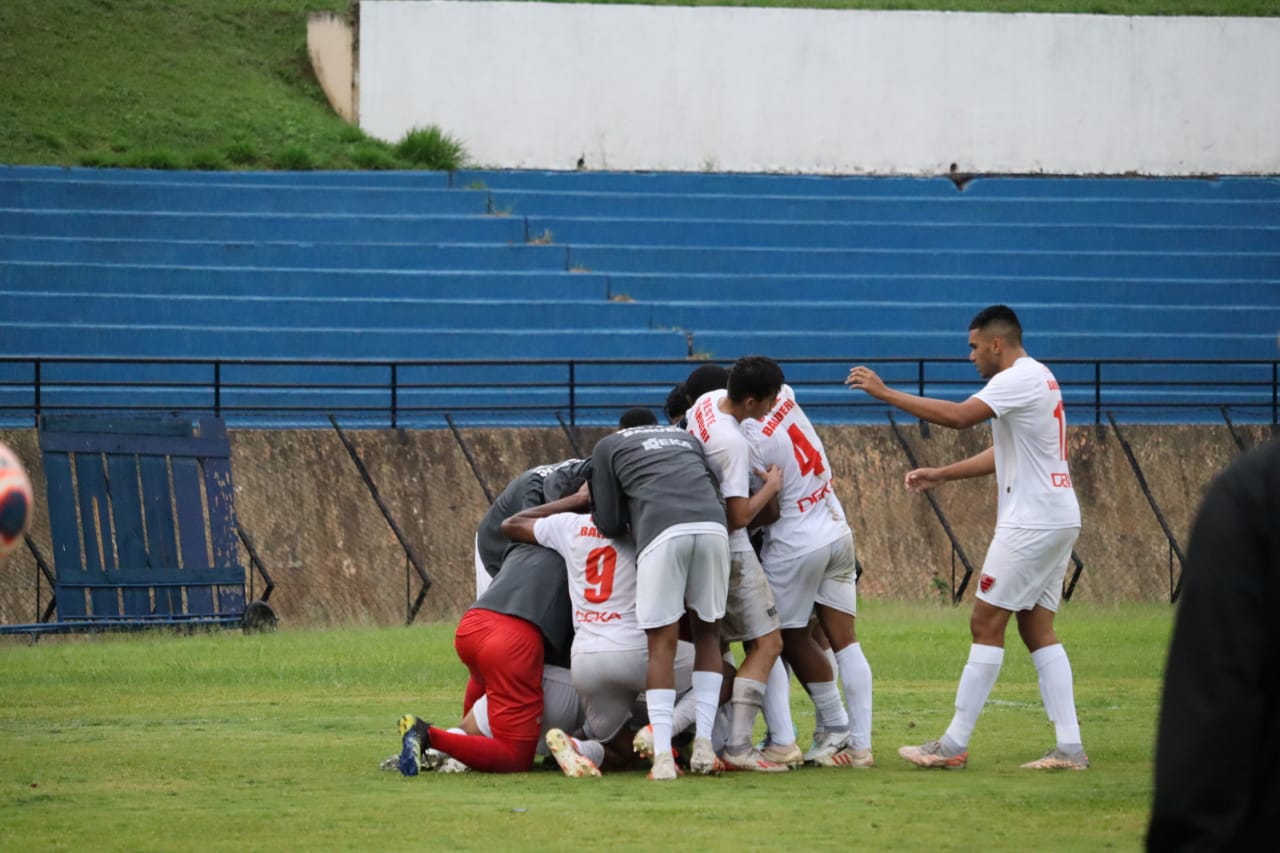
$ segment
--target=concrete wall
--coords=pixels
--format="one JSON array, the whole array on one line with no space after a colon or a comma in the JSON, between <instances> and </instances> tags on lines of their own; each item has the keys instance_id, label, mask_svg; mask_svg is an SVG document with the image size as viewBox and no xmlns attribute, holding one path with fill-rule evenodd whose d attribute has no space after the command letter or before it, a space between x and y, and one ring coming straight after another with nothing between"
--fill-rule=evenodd
<instances>
[{"instance_id":1,"label":"concrete wall","mask_svg":"<svg viewBox=\"0 0 1280 853\"><path fill-rule=\"evenodd\" d=\"M345 16L330 12L320 12L309 15L307 25L308 53L316 76L332 107L341 117L350 123L358 122L358 82L355 76L354 33L351 23Z\"/></svg>"},{"instance_id":2,"label":"concrete wall","mask_svg":"<svg viewBox=\"0 0 1280 853\"><path fill-rule=\"evenodd\" d=\"M618 169L911 173L966 172L1136 173L1169 175L1280 172L1280 19L1146 17L665 7L485 2L364 2L359 7L360 126L375 136L395 141L413 126L435 123L463 140L477 163L500 167Z\"/></svg>"},{"instance_id":3,"label":"concrete wall","mask_svg":"<svg viewBox=\"0 0 1280 853\"><path fill-rule=\"evenodd\" d=\"M287 625L400 624L406 616L406 558L334 431L238 431L231 434L237 510L278 585L270 601ZM487 507L484 490L452 433L441 430L348 432L383 497L434 582L419 620L455 620L473 597L472 543L475 526ZM866 598L941 599L951 583L952 551L925 498L907 494L900 483L909 464L888 426L822 429L865 570L859 593ZM1112 430L1075 426L1071 431L1073 475L1086 520L1077 550L1086 565L1075 595L1085 601L1167 600L1170 586L1170 549ZM1227 427L1133 427L1122 427L1157 500L1183 546L1205 484L1237 451ZM466 430L461 434L491 492L496 494L510 478L531 465L577 455L562 430ZM946 485L936 494L971 561L980 566L994 523L995 493L991 481L972 481ZM35 619L34 561L23 548L0 564L0 622L26 622ZM925 439L915 425L902 429L921 464L938 464L982 450L990 440L986 427L961 433L935 428ZM47 557L50 549L43 476L34 430L0 432L29 467L39 509L32 535ZM1239 429L1249 446L1265 438L1265 427ZM587 453L601 431L583 433L578 444Z\"/></svg>"}]
</instances>

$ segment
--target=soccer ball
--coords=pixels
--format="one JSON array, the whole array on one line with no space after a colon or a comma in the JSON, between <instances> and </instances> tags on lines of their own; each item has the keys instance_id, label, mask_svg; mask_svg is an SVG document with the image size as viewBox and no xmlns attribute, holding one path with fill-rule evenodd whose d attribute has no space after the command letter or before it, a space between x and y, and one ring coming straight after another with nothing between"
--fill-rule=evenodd
<instances>
[{"instance_id":1,"label":"soccer ball","mask_svg":"<svg viewBox=\"0 0 1280 853\"><path fill-rule=\"evenodd\" d=\"M8 555L22 540L31 525L33 494L31 483L21 462L8 446L0 443L0 559Z\"/></svg>"}]
</instances>

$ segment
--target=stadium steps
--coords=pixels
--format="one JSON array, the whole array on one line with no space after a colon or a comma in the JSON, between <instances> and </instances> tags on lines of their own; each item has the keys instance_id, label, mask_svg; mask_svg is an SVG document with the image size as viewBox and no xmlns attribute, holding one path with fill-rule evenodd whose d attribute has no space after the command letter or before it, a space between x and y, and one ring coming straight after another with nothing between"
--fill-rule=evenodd
<instances>
[{"instance_id":1,"label":"stadium steps","mask_svg":"<svg viewBox=\"0 0 1280 853\"><path fill-rule=\"evenodd\" d=\"M1027 323L1031 351L1040 358L1276 358L1274 333L1280 323L1280 181L1268 178L1200 180L1007 178L902 178L636 173L199 173L0 167L0 288L16 310L0 330L0 355L136 355L222 358L490 359L713 356L724 361L753 350L785 358L903 360L964 356L963 323L977 307L1002 300L1017 307ZM1223 398L1261 373L1246 364L1192 381L1173 377L1174 368L1147 364L1132 382L1168 381L1167 386L1113 385L1120 403L1144 395L1151 405ZM841 409L843 364L788 367L817 405ZM581 401L627 400L644 377L613 381L606 366L596 388L581 376ZM474 387L473 399L495 405L510 391L477 368L445 385ZM519 381L548 384L527 389L527 402L553 398L564 367L530 366ZM229 393L303 399L316 393L356 399L370 392L353 387L314 391L275 389ZM244 371L290 384L324 372L306 365ZM56 393L99 393L72 365L47 365L67 381ZM972 368L960 359L953 393L972 382ZM102 365L104 382L138 366Z\"/></svg>"}]
</instances>

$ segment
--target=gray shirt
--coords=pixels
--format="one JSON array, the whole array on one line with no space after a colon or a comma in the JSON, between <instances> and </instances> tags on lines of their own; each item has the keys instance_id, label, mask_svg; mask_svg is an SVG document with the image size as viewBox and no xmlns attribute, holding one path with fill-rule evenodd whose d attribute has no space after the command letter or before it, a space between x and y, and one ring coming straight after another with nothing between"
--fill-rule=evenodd
<instances>
[{"instance_id":1,"label":"gray shirt","mask_svg":"<svg viewBox=\"0 0 1280 853\"><path fill-rule=\"evenodd\" d=\"M480 523L477 533L476 547L482 564L489 575L494 578L502 567L504 554L512 543L501 535L501 524L507 518L523 510L566 496L565 490L574 479L589 477L591 464L589 460L569 459L561 462L529 469L516 476L496 498ZM552 497L546 498L547 486L551 487Z\"/></svg>"},{"instance_id":2,"label":"gray shirt","mask_svg":"<svg viewBox=\"0 0 1280 853\"><path fill-rule=\"evenodd\" d=\"M510 542L501 536L500 525L504 519L524 509L563 497L575 490L574 479L589 475L591 461L573 459L554 465L531 469L514 478L485 515L477 534L477 547L487 570L495 579L471 607L501 613L523 619L538 627L544 638L546 663L568 667L573 635L572 612L565 564L559 554L541 546Z\"/></svg>"},{"instance_id":3,"label":"gray shirt","mask_svg":"<svg viewBox=\"0 0 1280 853\"><path fill-rule=\"evenodd\" d=\"M597 529L606 536L615 537L631 534L639 554L667 528L681 523L710 522L726 525L725 508L714 476L707 466L702 446L694 436L674 426L645 426L623 430L600 439L593 450L591 479L592 511Z\"/></svg>"}]
</instances>

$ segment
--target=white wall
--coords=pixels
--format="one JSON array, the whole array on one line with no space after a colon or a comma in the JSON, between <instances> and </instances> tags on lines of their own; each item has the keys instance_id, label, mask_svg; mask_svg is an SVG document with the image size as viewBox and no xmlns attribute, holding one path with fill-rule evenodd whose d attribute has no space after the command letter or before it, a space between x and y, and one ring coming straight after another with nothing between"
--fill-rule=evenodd
<instances>
[{"instance_id":1,"label":"white wall","mask_svg":"<svg viewBox=\"0 0 1280 853\"><path fill-rule=\"evenodd\" d=\"M1182 18L574 5L533 3L362 0L359 31L360 124L370 134L394 141L412 126L434 123L463 140L476 163L486 166L571 169L582 156L588 169L936 173L957 164L961 171L1148 174L1280 173L1280 19Z\"/></svg>"}]
</instances>

